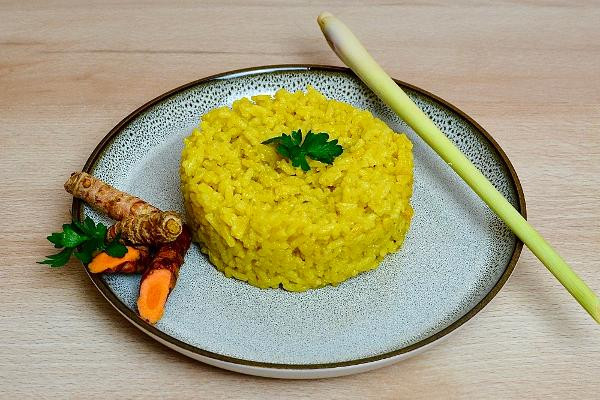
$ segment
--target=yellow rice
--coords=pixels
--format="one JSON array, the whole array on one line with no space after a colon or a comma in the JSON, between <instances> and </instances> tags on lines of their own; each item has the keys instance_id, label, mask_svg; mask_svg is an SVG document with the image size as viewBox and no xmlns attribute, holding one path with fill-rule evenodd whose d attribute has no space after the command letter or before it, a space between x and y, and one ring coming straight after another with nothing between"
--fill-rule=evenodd
<instances>
[{"instance_id":1,"label":"yellow rice","mask_svg":"<svg viewBox=\"0 0 600 400\"><path fill-rule=\"evenodd\" d=\"M368 112L338 101L329 100L311 86L306 93L280 90L273 96L260 95L235 101L232 106L215 109L202 116L200 125L185 141L180 170L181 184L188 221L193 231L193 236L216 267L228 277L234 277L261 288L275 288L280 286L291 291L302 291L330 284L335 285L364 271L376 268L384 256L399 249L408 230L413 211L410 205L413 179L412 144L405 135L395 133L383 122ZM296 130L329 133L331 139L337 138L345 151L330 166L309 159L310 171L304 172L278 155L273 145L262 145L263 140Z\"/></svg>"}]
</instances>

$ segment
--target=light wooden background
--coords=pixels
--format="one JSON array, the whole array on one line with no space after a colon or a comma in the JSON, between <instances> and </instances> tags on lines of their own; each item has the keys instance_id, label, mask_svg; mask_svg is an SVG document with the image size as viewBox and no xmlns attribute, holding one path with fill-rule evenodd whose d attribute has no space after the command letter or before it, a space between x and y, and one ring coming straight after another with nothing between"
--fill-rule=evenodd
<instances>
[{"instance_id":1,"label":"light wooden background","mask_svg":"<svg viewBox=\"0 0 600 400\"><path fill-rule=\"evenodd\" d=\"M314 18L325 8L346 20L391 75L430 90L466 111L492 134L509 155L524 185L530 221L548 238L588 283L600 293L600 3L578 1L426 2L340 0L323 5L318 2L236 1L32 1L0 1L0 297L0 398L46 398L336 398L411 399L444 398L598 398L600 387L600 330L530 253L525 250L510 281L493 302L461 331L431 351L394 366L361 375L317 381L280 381L245 376L212 368L170 351L135 329L105 302L76 263L57 271L34 263L52 250L44 237L69 219L70 199L61 188L69 173L80 168L99 140L122 118L144 102L176 86L210 74L248 66L283 63L340 64L322 38Z\"/></svg>"}]
</instances>

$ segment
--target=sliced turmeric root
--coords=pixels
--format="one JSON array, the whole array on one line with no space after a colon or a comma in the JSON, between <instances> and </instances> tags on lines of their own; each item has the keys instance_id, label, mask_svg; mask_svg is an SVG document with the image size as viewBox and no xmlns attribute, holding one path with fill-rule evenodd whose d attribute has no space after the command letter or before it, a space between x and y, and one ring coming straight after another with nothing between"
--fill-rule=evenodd
<instances>
[{"instance_id":1,"label":"sliced turmeric root","mask_svg":"<svg viewBox=\"0 0 600 400\"><path fill-rule=\"evenodd\" d=\"M138 311L141 317L149 323L154 324L160 320L164 312L167 298L174 285L173 281L176 279L171 271L167 269L158 269L151 272L142 282L140 286L140 295L137 303Z\"/></svg>"},{"instance_id":2,"label":"sliced turmeric root","mask_svg":"<svg viewBox=\"0 0 600 400\"><path fill-rule=\"evenodd\" d=\"M146 267L149 256L149 251L147 247L143 246L134 247L130 246L127 246L127 252L123 257L119 258L113 257L104 252L97 254L87 266L88 270L92 273L115 273L119 272L124 273L134 273L143 271Z\"/></svg>"},{"instance_id":3,"label":"sliced turmeric root","mask_svg":"<svg viewBox=\"0 0 600 400\"><path fill-rule=\"evenodd\" d=\"M183 263L185 255L191 243L191 235L187 226L183 225L182 231L175 241L161 245L157 250L155 255L141 279L140 290L137 305L140 317L150 323L154 324L159 321L163 314L168 296L174 287L176 283L180 268Z\"/></svg>"}]
</instances>

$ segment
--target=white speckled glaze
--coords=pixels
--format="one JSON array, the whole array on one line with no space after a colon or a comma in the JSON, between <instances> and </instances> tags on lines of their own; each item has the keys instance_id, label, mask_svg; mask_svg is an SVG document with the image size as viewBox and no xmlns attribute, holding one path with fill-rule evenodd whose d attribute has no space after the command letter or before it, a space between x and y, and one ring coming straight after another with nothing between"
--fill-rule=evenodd
<instances>
[{"instance_id":1,"label":"white speckled glaze","mask_svg":"<svg viewBox=\"0 0 600 400\"><path fill-rule=\"evenodd\" d=\"M511 258L513 267L521 247L508 229L439 157L409 128L352 75L343 70L288 67L281 69L265 68L221 77L197 83L154 104L120 127L99 154L88 161L92 173L117 187L144 198L162 209L183 210L178 173L182 141L198 123L200 115L215 107L231 104L237 98L262 93L273 93L278 89L301 90L310 84L327 96L369 110L396 131L406 132L414 144L415 182L412 203L416 213L402 250L387 257L378 269L360 275L337 286L297 293L271 289L263 290L224 276L213 267L195 244L189 251L176 287L169 299L165 315L154 329L134 316L140 276L108 275L93 280L113 305L138 327L168 346L197 359L223 368L256 375L292 378L318 378L356 373L386 365L422 350L453 329L469 318L464 316L472 310L506 278ZM408 93L514 205L519 207L518 185L496 148L472 123L445 105L417 90L407 89ZM85 214L108 223L105 218L85 207Z\"/></svg>"}]
</instances>

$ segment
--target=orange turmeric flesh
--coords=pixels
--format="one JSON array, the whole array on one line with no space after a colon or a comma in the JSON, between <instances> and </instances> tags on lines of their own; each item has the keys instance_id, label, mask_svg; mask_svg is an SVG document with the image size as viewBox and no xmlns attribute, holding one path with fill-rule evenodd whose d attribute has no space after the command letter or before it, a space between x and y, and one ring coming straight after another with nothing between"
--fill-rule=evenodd
<instances>
[{"instance_id":1,"label":"orange turmeric flesh","mask_svg":"<svg viewBox=\"0 0 600 400\"><path fill-rule=\"evenodd\" d=\"M142 282L140 286L140 296L137 302L138 311L141 317L149 323L154 324L160 320L164 312L166 301L171 289L173 277L173 273L167 269L158 269L149 274Z\"/></svg>"},{"instance_id":2,"label":"orange turmeric flesh","mask_svg":"<svg viewBox=\"0 0 600 400\"><path fill-rule=\"evenodd\" d=\"M123 257L119 258L113 257L104 252L97 254L87 266L88 270L92 273L115 273L119 272L124 273L134 273L144 271L149 256L149 252L148 248L142 246L136 247L127 246L127 252Z\"/></svg>"},{"instance_id":3,"label":"orange turmeric flesh","mask_svg":"<svg viewBox=\"0 0 600 400\"><path fill-rule=\"evenodd\" d=\"M139 296L137 302L138 312L141 318L152 324L154 324L159 321L163 314L168 296L174 287L176 283L180 268L184 261L184 257L191 244L191 234L188 227L184 224L182 231L175 241L161 245L157 250L155 255L141 279Z\"/></svg>"}]
</instances>

